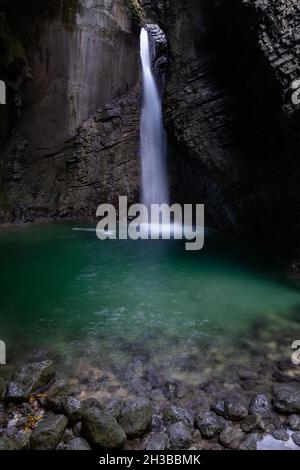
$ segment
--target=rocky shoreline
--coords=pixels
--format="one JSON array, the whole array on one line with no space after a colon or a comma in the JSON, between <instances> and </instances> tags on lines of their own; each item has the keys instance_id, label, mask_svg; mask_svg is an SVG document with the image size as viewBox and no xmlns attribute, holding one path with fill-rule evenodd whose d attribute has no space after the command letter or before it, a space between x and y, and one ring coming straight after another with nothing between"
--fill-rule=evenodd
<instances>
[{"instance_id":1,"label":"rocky shoreline","mask_svg":"<svg viewBox=\"0 0 300 470\"><path fill-rule=\"evenodd\" d=\"M91 397L85 399L83 393L79 394L72 380L68 380L56 370L52 360L24 364L7 382L0 378L0 450L89 450L93 449L180 450L219 450L232 449L257 450L270 447L283 446L300 451L300 378L297 368L281 361L277 362L277 380L268 391L257 383L257 375L255 371L239 369L239 382L235 384L224 383L220 386L215 380L197 387L197 400L189 400L188 393L180 391L175 383L165 384L164 389L156 389L152 383L152 392L125 398L105 396L102 400ZM164 395L165 399L160 401L160 394Z\"/></svg>"}]
</instances>

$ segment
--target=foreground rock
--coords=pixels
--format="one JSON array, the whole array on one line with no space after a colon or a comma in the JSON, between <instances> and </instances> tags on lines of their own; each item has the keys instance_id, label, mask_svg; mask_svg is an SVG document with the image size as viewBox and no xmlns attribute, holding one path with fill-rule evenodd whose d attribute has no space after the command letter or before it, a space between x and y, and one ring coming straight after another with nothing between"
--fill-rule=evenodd
<instances>
[{"instance_id":1,"label":"foreground rock","mask_svg":"<svg viewBox=\"0 0 300 470\"><path fill-rule=\"evenodd\" d=\"M91 450L91 448L87 441L85 439L81 438L75 438L71 440L67 443L66 450L81 450L85 451L87 450Z\"/></svg>"},{"instance_id":2,"label":"foreground rock","mask_svg":"<svg viewBox=\"0 0 300 470\"><path fill-rule=\"evenodd\" d=\"M55 369L52 361L41 361L43 362L31 363L23 366L19 372L14 376L13 381L8 384L5 397L7 401L19 403L28 398L32 394L36 393L47 386L55 377Z\"/></svg>"},{"instance_id":3,"label":"foreground rock","mask_svg":"<svg viewBox=\"0 0 300 470\"><path fill-rule=\"evenodd\" d=\"M247 416L243 422L241 423L241 427L242 431L247 433L251 433L254 431L264 430L264 424L260 416Z\"/></svg>"},{"instance_id":4,"label":"foreground rock","mask_svg":"<svg viewBox=\"0 0 300 470\"><path fill-rule=\"evenodd\" d=\"M291 435L293 436L291 436L295 444L300 447L300 432L296 432Z\"/></svg>"},{"instance_id":5,"label":"foreground rock","mask_svg":"<svg viewBox=\"0 0 300 470\"><path fill-rule=\"evenodd\" d=\"M193 427L194 425L194 416L192 413L185 409L178 406L172 405L171 405L164 410L163 414L163 418L166 423L173 424L177 422L182 422L186 424L188 426Z\"/></svg>"},{"instance_id":6,"label":"foreground rock","mask_svg":"<svg viewBox=\"0 0 300 470\"><path fill-rule=\"evenodd\" d=\"M81 401L77 399L72 396L68 396L62 400L62 405L64 412L68 418L71 424L75 424L82 419L82 414L83 410L82 406Z\"/></svg>"},{"instance_id":7,"label":"foreground rock","mask_svg":"<svg viewBox=\"0 0 300 470\"><path fill-rule=\"evenodd\" d=\"M169 430L168 430L170 442L170 445L171 449L176 450L183 450L188 449L190 445L192 440L192 436L191 432L189 428L186 424L179 422L170 426Z\"/></svg>"},{"instance_id":8,"label":"foreground rock","mask_svg":"<svg viewBox=\"0 0 300 470\"><path fill-rule=\"evenodd\" d=\"M257 444L262 438L263 437L258 434L255 433L248 435L248 437L244 440L240 446L240 449L243 450L257 450Z\"/></svg>"},{"instance_id":9,"label":"foreground rock","mask_svg":"<svg viewBox=\"0 0 300 470\"><path fill-rule=\"evenodd\" d=\"M67 418L63 415L56 415L44 419L38 423L38 424L31 434L30 443L31 449L36 450L54 450L58 445L62 437L67 426L68 422Z\"/></svg>"},{"instance_id":10,"label":"foreground rock","mask_svg":"<svg viewBox=\"0 0 300 470\"><path fill-rule=\"evenodd\" d=\"M168 435L165 433L160 433L153 435L148 442L146 448L147 451L159 451L168 449L169 441Z\"/></svg>"},{"instance_id":11,"label":"foreground rock","mask_svg":"<svg viewBox=\"0 0 300 470\"><path fill-rule=\"evenodd\" d=\"M196 418L196 424L201 433L202 436L206 438L211 438L218 434L225 428L226 424L225 420L221 416L217 416L214 412L210 411L212 412L207 412L199 414Z\"/></svg>"},{"instance_id":12,"label":"foreground rock","mask_svg":"<svg viewBox=\"0 0 300 470\"><path fill-rule=\"evenodd\" d=\"M248 411L245 405L234 399L230 399L232 400L226 400L225 403L225 407L224 412L225 410L225 415L229 420L234 421L240 421L244 419L248 414Z\"/></svg>"},{"instance_id":13,"label":"foreground rock","mask_svg":"<svg viewBox=\"0 0 300 470\"><path fill-rule=\"evenodd\" d=\"M126 435L124 431L113 416L106 412L98 408L92 408L85 411L83 415L82 426L82 433L90 444L110 449L122 448L126 441Z\"/></svg>"},{"instance_id":14,"label":"foreground rock","mask_svg":"<svg viewBox=\"0 0 300 470\"><path fill-rule=\"evenodd\" d=\"M300 431L300 416L296 415L291 415L288 419L287 423L291 430L296 431Z\"/></svg>"},{"instance_id":15,"label":"foreground rock","mask_svg":"<svg viewBox=\"0 0 300 470\"><path fill-rule=\"evenodd\" d=\"M277 385L273 388L274 400L274 406L276 410L282 413L289 414L296 413L300 413L300 383L290 383Z\"/></svg>"},{"instance_id":16,"label":"foreground rock","mask_svg":"<svg viewBox=\"0 0 300 470\"><path fill-rule=\"evenodd\" d=\"M47 395L45 404L46 408L55 412L62 412L63 410L63 402L66 398L68 395L68 389L65 380L61 379L54 382Z\"/></svg>"},{"instance_id":17,"label":"foreground rock","mask_svg":"<svg viewBox=\"0 0 300 470\"><path fill-rule=\"evenodd\" d=\"M266 395L262 394L254 396L250 402L249 409L249 414L255 416L261 417L262 418L266 418L270 417L272 409L271 401L269 399Z\"/></svg>"},{"instance_id":18,"label":"foreground rock","mask_svg":"<svg viewBox=\"0 0 300 470\"><path fill-rule=\"evenodd\" d=\"M238 428L234 428L230 426L227 427L227 428L223 430L220 436L219 440L220 444L229 449L238 449L240 446L245 436L243 432Z\"/></svg>"},{"instance_id":19,"label":"foreground rock","mask_svg":"<svg viewBox=\"0 0 300 470\"><path fill-rule=\"evenodd\" d=\"M150 401L146 399L139 399L128 402L122 411L121 421L121 425L125 432L128 438L133 438L138 437L145 433L151 426L152 422L153 412L152 405Z\"/></svg>"}]
</instances>

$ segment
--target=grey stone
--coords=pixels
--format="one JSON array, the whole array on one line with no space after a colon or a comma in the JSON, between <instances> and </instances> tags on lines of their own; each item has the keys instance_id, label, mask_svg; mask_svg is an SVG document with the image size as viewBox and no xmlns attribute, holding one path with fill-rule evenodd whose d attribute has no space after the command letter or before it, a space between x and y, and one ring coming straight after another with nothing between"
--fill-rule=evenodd
<instances>
[{"instance_id":1,"label":"grey stone","mask_svg":"<svg viewBox=\"0 0 300 470\"><path fill-rule=\"evenodd\" d=\"M264 430L264 424L260 416L256 416L252 415L253 416L247 416L241 424L241 428L243 432L250 433L254 431Z\"/></svg>"},{"instance_id":2,"label":"grey stone","mask_svg":"<svg viewBox=\"0 0 300 470\"><path fill-rule=\"evenodd\" d=\"M168 449L169 439L167 434L165 433L157 433L152 436L149 440L147 444L146 449L148 451L159 451Z\"/></svg>"},{"instance_id":3,"label":"grey stone","mask_svg":"<svg viewBox=\"0 0 300 470\"><path fill-rule=\"evenodd\" d=\"M289 416L287 423L290 429L294 431L300 431L300 416L298 415L293 415Z\"/></svg>"},{"instance_id":4,"label":"grey stone","mask_svg":"<svg viewBox=\"0 0 300 470\"><path fill-rule=\"evenodd\" d=\"M10 402L19 403L23 402L26 398L28 393L28 390L26 386L16 382L11 382L7 385L5 397L6 401Z\"/></svg>"},{"instance_id":5,"label":"grey stone","mask_svg":"<svg viewBox=\"0 0 300 470\"><path fill-rule=\"evenodd\" d=\"M27 364L22 367L20 371L15 378L15 381L20 383L27 387L28 393L32 393L37 391L43 388L49 384L54 378L56 373L53 361L48 360L39 362Z\"/></svg>"},{"instance_id":6,"label":"grey stone","mask_svg":"<svg viewBox=\"0 0 300 470\"><path fill-rule=\"evenodd\" d=\"M120 423L125 432L127 436L131 438L138 437L145 433L150 427L152 423L153 411L151 402L147 399L137 399L129 401L126 405L122 410L122 414Z\"/></svg>"},{"instance_id":7,"label":"grey stone","mask_svg":"<svg viewBox=\"0 0 300 470\"><path fill-rule=\"evenodd\" d=\"M248 414L248 410L247 409L243 404L238 401L232 400L225 400L225 414L228 419L232 421L240 421L244 419Z\"/></svg>"},{"instance_id":8,"label":"grey stone","mask_svg":"<svg viewBox=\"0 0 300 470\"><path fill-rule=\"evenodd\" d=\"M216 415L212 410L207 412L201 413L197 416L195 421L197 426L200 431L202 436L206 438L211 438L218 434L225 428L226 424L225 419L220 416Z\"/></svg>"},{"instance_id":9,"label":"grey stone","mask_svg":"<svg viewBox=\"0 0 300 470\"><path fill-rule=\"evenodd\" d=\"M17 450L17 444L15 440L7 437L0 437L0 450L7 451Z\"/></svg>"},{"instance_id":10,"label":"grey stone","mask_svg":"<svg viewBox=\"0 0 300 470\"><path fill-rule=\"evenodd\" d=\"M16 435L16 443L18 450L30 450L30 445L31 431L19 431Z\"/></svg>"},{"instance_id":11,"label":"grey stone","mask_svg":"<svg viewBox=\"0 0 300 470\"><path fill-rule=\"evenodd\" d=\"M240 428L233 428L235 427L228 426L227 428L222 431L219 437L219 440L220 444L227 448L232 449L239 449L240 446L245 436L246 435L242 432Z\"/></svg>"},{"instance_id":12,"label":"grey stone","mask_svg":"<svg viewBox=\"0 0 300 470\"><path fill-rule=\"evenodd\" d=\"M67 418L63 415L54 415L54 416L41 420L37 425L32 432L30 440L31 449L36 450L54 450L58 445L65 431L68 422Z\"/></svg>"},{"instance_id":13,"label":"grey stone","mask_svg":"<svg viewBox=\"0 0 300 470\"><path fill-rule=\"evenodd\" d=\"M171 405L165 409L163 413L163 419L166 423L171 424L173 424L177 422L182 422L191 427L195 426L194 425L194 415L190 411L178 406L174 405Z\"/></svg>"},{"instance_id":14,"label":"grey stone","mask_svg":"<svg viewBox=\"0 0 300 470\"><path fill-rule=\"evenodd\" d=\"M63 401L68 395L68 390L67 383L62 379L55 381L54 383L48 392L46 398L45 404L46 408L55 412L59 412L63 411Z\"/></svg>"},{"instance_id":15,"label":"grey stone","mask_svg":"<svg viewBox=\"0 0 300 470\"><path fill-rule=\"evenodd\" d=\"M300 447L300 432L296 432L291 435L293 436L291 436L295 444Z\"/></svg>"},{"instance_id":16,"label":"grey stone","mask_svg":"<svg viewBox=\"0 0 300 470\"><path fill-rule=\"evenodd\" d=\"M173 424L169 427L168 432L169 437L170 441L170 445L171 449L176 450L183 450L188 449L191 443L192 439L192 435L190 429L186 424L179 422L174 424Z\"/></svg>"},{"instance_id":17,"label":"grey stone","mask_svg":"<svg viewBox=\"0 0 300 470\"><path fill-rule=\"evenodd\" d=\"M80 421L82 417L82 410L83 412L81 401L71 396L62 399L62 405L64 413L68 418L71 424L76 424L76 422Z\"/></svg>"},{"instance_id":18,"label":"grey stone","mask_svg":"<svg viewBox=\"0 0 300 470\"><path fill-rule=\"evenodd\" d=\"M126 435L124 431L113 416L108 413L97 408L90 408L84 412L82 422L82 432L84 436L91 445L103 447L109 449L114 449L123 447L123 446L126 441Z\"/></svg>"},{"instance_id":19,"label":"grey stone","mask_svg":"<svg viewBox=\"0 0 300 470\"><path fill-rule=\"evenodd\" d=\"M225 418L226 419L225 405L225 401L224 399L220 399L215 401L214 401L211 406L211 410L215 412L217 414Z\"/></svg>"},{"instance_id":20,"label":"grey stone","mask_svg":"<svg viewBox=\"0 0 300 470\"><path fill-rule=\"evenodd\" d=\"M289 384L283 384L277 385L273 388L274 400L274 406L276 410L282 413L290 414L295 413L300 413L300 383L291 383Z\"/></svg>"},{"instance_id":21,"label":"grey stone","mask_svg":"<svg viewBox=\"0 0 300 470\"><path fill-rule=\"evenodd\" d=\"M69 441L67 445L66 446L66 450L81 450L85 451L87 450L91 450L91 448L87 441L85 439L78 437Z\"/></svg>"},{"instance_id":22,"label":"grey stone","mask_svg":"<svg viewBox=\"0 0 300 470\"><path fill-rule=\"evenodd\" d=\"M282 441L288 441L289 439L289 434L283 429L278 429L273 432L272 433L272 437L273 435L274 439Z\"/></svg>"},{"instance_id":23,"label":"grey stone","mask_svg":"<svg viewBox=\"0 0 300 470\"><path fill-rule=\"evenodd\" d=\"M250 402L249 409L249 414L256 416L259 416L263 418L267 418L271 416L272 407L271 402L267 396L263 394L261 394L253 397Z\"/></svg>"},{"instance_id":24,"label":"grey stone","mask_svg":"<svg viewBox=\"0 0 300 470\"><path fill-rule=\"evenodd\" d=\"M106 401L103 406L106 411L110 414L118 421L121 419L122 411L124 407L125 403L123 399L117 398L113 398L111 399Z\"/></svg>"},{"instance_id":25,"label":"grey stone","mask_svg":"<svg viewBox=\"0 0 300 470\"><path fill-rule=\"evenodd\" d=\"M257 444L262 438L263 437L255 433L248 435L248 437L243 441L239 447L240 450L257 450Z\"/></svg>"}]
</instances>

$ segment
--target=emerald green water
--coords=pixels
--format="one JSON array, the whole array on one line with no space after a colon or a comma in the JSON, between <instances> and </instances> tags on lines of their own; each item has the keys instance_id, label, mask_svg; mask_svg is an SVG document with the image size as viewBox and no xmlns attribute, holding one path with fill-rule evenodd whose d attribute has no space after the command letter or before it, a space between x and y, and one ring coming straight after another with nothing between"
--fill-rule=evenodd
<instances>
[{"instance_id":1,"label":"emerald green water","mask_svg":"<svg viewBox=\"0 0 300 470\"><path fill-rule=\"evenodd\" d=\"M66 364L87 356L101 359L101 364L109 367L111 360L125 368L129 360L140 357L167 365L175 357L200 350L207 345L232 345L237 339L250 334L257 322L280 325L300 303L300 294L293 285L287 283L276 266L262 257L261 252L236 245L236 241L224 238L212 232L207 233L205 247L201 252L185 252L183 242L165 241L99 241L94 232L74 230L74 224L53 224L28 226L1 229L0 238L1 271L0 276L0 308L1 324L0 337L7 342L8 356L16 360L26 353L42 348L58 356Z\"/></svg>"}]
</instances>

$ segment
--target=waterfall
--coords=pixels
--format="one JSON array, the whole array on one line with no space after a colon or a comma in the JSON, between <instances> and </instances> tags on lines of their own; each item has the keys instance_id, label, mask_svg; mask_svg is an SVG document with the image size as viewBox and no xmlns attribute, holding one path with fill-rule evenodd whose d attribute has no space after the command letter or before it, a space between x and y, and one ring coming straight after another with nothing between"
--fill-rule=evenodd
<instances>
[{"instance_id":1,"label":"waterfall","mask_svg":"<svg viewBox=\"0 0 300 470\"><path fill-rule=\"evenodd\" d=\"M140 129L141 151L142 181L142 202L146 205L168 203L169 201L166 164L167 147L166 142L166 133L163 125L162 108L162 100L152 71L149 39L147 30L144 27L141 31L140 49L143 74L143 104L142 108Z\"/></svg>"}]
</instances>

